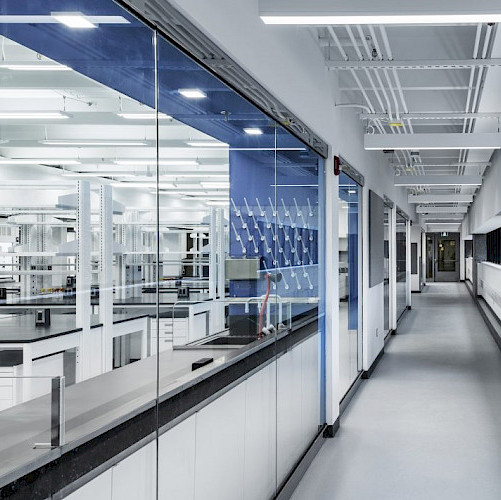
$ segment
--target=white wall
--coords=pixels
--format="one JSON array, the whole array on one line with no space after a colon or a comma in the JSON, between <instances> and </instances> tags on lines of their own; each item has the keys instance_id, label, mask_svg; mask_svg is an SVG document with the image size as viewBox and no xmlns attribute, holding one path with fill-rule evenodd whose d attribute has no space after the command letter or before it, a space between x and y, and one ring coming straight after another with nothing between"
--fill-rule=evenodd
<instances>
[{"instance_id":1,"label":"white wall","mask_svg":"<svg viewBox=\"0 0 501 500\"><path fill-rule=\"evenodd\" d=\"M492 163L484 179L483 185L476 196L468 214L469 228L468 234L479 234L491 231L501 226L501 163L501 156L498 150L493 156Z\"/></svg>"}]
</instances>

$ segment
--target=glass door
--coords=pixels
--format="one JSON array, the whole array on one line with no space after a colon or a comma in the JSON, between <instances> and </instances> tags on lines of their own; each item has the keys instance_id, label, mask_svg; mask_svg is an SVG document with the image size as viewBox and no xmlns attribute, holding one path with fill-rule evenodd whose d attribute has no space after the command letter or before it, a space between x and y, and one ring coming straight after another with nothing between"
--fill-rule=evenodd
<instances>
[{"instance_id":1,"label":"glass door","mask_svg":"<svg viewBox=\"0 0 501 500\"><path fill-rule=\"evenodd\" d=\"M396 290L397 320L399 319L405 311L407 307L407 236L407 219L397 212L396 219Z\"/></svg>"},{"instance_id":2,"label":"glass door","mask_svg":"<svg viewBox=\"0 0 501 500\"><path fill-rule=\"evenodd\" d=\"M344 396L356 379L361 369L361 349L362 333L359 302L361 295L360 281L361 273L361 231L361 211L360 207L362 191L362 187L345 173L341 173L339 177L339 298L340 373L340 400Z\"/></svg>"},{"instance_id":3,"label":"glass door","mask_svg":"<svg viewBox=\"0 0 501 500\"><path fill-rule=\"evenodd\" d=\"M442 281L450 282L459 280L459 265L458 261L459 239L459 233L444 233L435 235L435 281Z\"/></svg>"}]
</instances>

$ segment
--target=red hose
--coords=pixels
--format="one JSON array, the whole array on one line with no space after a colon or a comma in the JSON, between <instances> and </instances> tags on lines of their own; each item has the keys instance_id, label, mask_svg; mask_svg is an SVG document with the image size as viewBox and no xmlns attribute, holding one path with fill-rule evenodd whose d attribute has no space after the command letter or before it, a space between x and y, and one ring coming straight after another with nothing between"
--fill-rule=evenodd
<instances>
[{"instance_id":1,"label":"red hose","mask_svg":"<svg viewBox=\"0 0 501 500\"><path fill-rule=\"evenodd\" d=\"M266 274L267 284L267 288L263 303L260 312L259 317L258 338L262 338L263 334L262 332L263 328L263 317L264 313L270 293L271 283L271 276L270 274Z\"/></svg>"}]
</instances>

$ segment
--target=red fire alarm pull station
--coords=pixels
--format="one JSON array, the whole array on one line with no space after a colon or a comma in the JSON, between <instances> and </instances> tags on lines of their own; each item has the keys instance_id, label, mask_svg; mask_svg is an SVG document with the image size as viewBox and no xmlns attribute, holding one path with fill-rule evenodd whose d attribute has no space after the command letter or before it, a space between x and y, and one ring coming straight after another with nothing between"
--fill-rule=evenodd
<instances>
[{"instance_id":1,"label":"red fire alarm pull station","mask_svg":"<svg viewBox=\"0 0 501 500\"><path fill-rule=\"evenodd\" d=\"M334 156L334 175L338 176L340 173L340 159L338 156Z\"/></svg>"}]
</instances>

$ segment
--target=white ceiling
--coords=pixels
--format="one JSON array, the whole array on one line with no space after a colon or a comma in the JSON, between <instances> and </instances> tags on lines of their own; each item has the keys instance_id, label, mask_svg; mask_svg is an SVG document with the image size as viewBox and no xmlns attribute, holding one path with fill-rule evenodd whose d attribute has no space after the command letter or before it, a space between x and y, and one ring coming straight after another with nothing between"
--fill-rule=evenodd
<instances>
[{"instance_id":1,"label":"white ceiling","mask_svg":"<svg viewBox=\"0 0 501 500\"><path fill-rule=\"evenodd\" d=\"M5 180L19 181L19 190L30 180L39 181L43 179L51 185L32 184L31 190L61 189L63 184L73 185L80 178L96 183L112 183L119 198L124 185L133 187L135 193L152 194L156 179L156 130L153 110L74 71L17 71L7 68L19 64L61 66L41 55L6 38L0 38L2 57L0 64L0 177ZM193 205L186 193L197 194L198 206L204 207L213 200L228 200L229 165L228 148L221 142L218 147L193 147L186 143L192 141L216 143L214 139L173 119L159 120L160 184L162 191L161 205L165 206L172 202L177 206ZM4 119L1 113L62 111L68 114L70 118L58 120L36 119ZM149 113L153 119L131 120L120 117L119 113ZM38 165L20 165L5 159L38 159ZM18 208L33 205L25 191L23 196L17 196ZM84 141L79 145L63 144L67 141ZM17 187L13 182L5 188L12 192ZM135 146L122 145L123 141L139 143ZM61 145L50 144L50 141L62 141ZM52 161L56 160L56 165L45 166ZM74 164L65 164L65 160L72 160ZM0 203L1 208L7 205L5 201ZM90 146L86 141L98 143Z\"/></svg>"},{"instance_id":2,"label":"white ceiling","mask_svg":"<svg viewBox=\"0 0 501 500\"><path fill-rule=\"evenodd\" d=\"M337 104L352 105L359 112L365 126L365 133L382 134L432 134L437 135L443 133L460 133L499 132L499 118L491 115L501 109L501 97L498 90L501 79L501 67L460 67L459 60L501 57L501 43L495 25L479 24L460 25L347 25L310 27L326 60L326 66L337 73L338 81ZM431 176L439 175L458 176L483 176L494 150L442 149L422 150L387 152L387 157L397 176L423 176L423 183L409 188L409 194L474 195L480 186L463 186L454 184L435 186L427 184ZM454 223L456 228L464 215L464 207L470 204L451 201L447 203L418 203L422 223ZM354 63L369 60L368 67L360 69L332 69L340 63ZM438 60L444 61L443 68L426 69L411 63L416 61L433 63ZM382 68L387 61L402 62L407 68ZM448 213L426 213L426 207L445 207ZM466 112L488 113L487 118L465 118ZM434 114L434 119L420 119L414 113ZM451 181L461 182L458 178L451 177ZM390 121L401 126L389 126Z\"/></svg>"}]
</instances>

